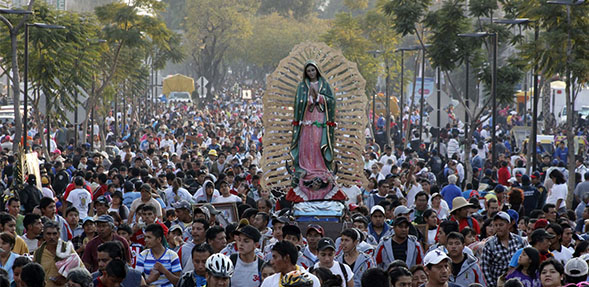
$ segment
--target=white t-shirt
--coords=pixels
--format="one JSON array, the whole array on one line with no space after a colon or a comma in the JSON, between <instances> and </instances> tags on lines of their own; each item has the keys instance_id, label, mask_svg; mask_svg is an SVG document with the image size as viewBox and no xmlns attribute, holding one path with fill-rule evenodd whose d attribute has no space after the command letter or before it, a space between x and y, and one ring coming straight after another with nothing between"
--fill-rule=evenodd
<instances>
[{"instance_id":1,"label":"white t-shirt","mask_svg":"<svg viewBox=\"0 0 589 287\"><path fill-rule=\"evenodd\" d=\"M238 197L238 196L231 194L227 197L219 196L218 197L214 197L212 202L215 203L225 203L230 202L228 203L237 202L242 202L241 198Z\"/></svg>"},{"instance_id":2,"label":"white t-shirt","mask_svg":"<svg viewBox=\"0 0 589 287\"><path fill-rule=\"evenodd\" d=\"M389 156L385 154L382 155L379 161L381 163L384 165L386 165L388 160L390 159L392 160L392 164L396 164L397 160L396 156L395 155L391 153L391 155Z\"/></svg>"},{"instance_id":3,"label":"white t-shirt","mask_svg":"<svg viewBox=\"0 0 589 287\"><path fill-rule=\"evenodd\" d=\"M553 185L548 194L548 196L546 200L546 203L550 203L555 204L557 203L558 199L562 199L560 206L555 207L557 210L566 206L567 187L566 183L562 184L557 184Z\"/></svg>"},{"instance_id":4,"label":"white t-shirt","mask_svg":"<svg viewBox=\"0 0 589 287\"><path fill-rule=\"evenodd\" d=\"M79 188L81 189L76 189L72 190L68 196L67 201L69 202L78 210L80 218L87 218L89 209L88 205L92 202L92 197L90 193L84 188Z\"/></svg>"},{"instance_id":5,"label":"white t-shirt","mask_svg":"<svg viewBox=\"0 0 589 287\"><path fill-rule=\"evenodd\" d=\"M280 286L281 274L282 273L275 273L264 280L261 286L262 287L273 287ZM310 273L309 272L309 276L312 278L313 282L313 287L321 287L319 279L314 275Z\"/></svg>"},{"instance_id":6,"label":"white t-shirt","mask_svg":"<svg viewBox=\"0 0 589 287\"><path fill-rule=\"evenodd\" d=\"M350 203L357 204L358 202L357 197L362 193L359 187L355 185L348 187L345 186L341 187L341 190L347 195L348 199L346 202L346 205L349 205Z\"/></svg>"},{"instance_id":7,"label":"white t-shirt","mask_svg":"<svg viewBox=\"0 0 589 287\"><path fill-rule=\"evenodd\" d=\"M256 287L260 286L261 281L261 277L258 271L258 261L256 260L250 263L246 263L241 260L238 256L235 268L234 269L234 273L231 279L231 286L236 287Z\"/></svg>"},{"instance_id":8,"label":"white t-shirt","mask_svg":"<svg viewBox=\"0 0 589 287\"><path fill-rule=\"evenodd\" d=\"M353 281L353 278L354 274L351 269L347 264L343 263L339 263L334 261L334 262L331 268L329 268L331 272L335 275L339 275L342 279L342 287L346 287L347 286L347 282ZM344 274L340 266L344 266L347 276L344 276ZM314 266L314 268L316 268L320 267L318 261ZM346 283L346 279L347 277L347 281Z\"/></svg>"},{"instance_id":9,"label":"white t-shirt","mask_svg":"<svg viewBox=\"0 0 589 287\"><path fill-rule=\"evenodd\" d=\"M561 249L560 251L556 250L551 250L551 252L554 256L554 260L555 259L560 262L564 265L573 257L573 252L570 251L570 249L566 248L565 247L561 245Z\"/></svg>"}]
</instances>

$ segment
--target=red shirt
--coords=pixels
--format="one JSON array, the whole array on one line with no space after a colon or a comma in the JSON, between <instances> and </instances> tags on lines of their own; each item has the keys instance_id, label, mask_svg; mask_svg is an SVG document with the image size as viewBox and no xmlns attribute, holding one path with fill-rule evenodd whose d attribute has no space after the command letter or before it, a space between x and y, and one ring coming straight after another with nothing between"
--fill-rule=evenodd
<instances>
[{"instance_id":1,"label":"red shirt","mask_svg":"<svg viewBox=\"0 0 589 287\"><path fill-rule=\"evenodd\" d=\"M103 184L96 190L92 196L92 200L96 200L99 196L104 195L108 190L108 186L109 185Z\"/></svg>"},{"instance_id":2,"label":"red shirt","mask_svg":"<svg viewBox=\"0 0 589 287\"><path fill-rule=\"evenodd\" d=\"M477 235L480 234L480 226L477 220L471 217L472 225L471 227L469 224L469 220L465 218L461 219L458 223L459 223L459 231L461 231L466 227L470 227L475 231ZM456 222L457 221L453 215L451 218L451 220Z\"/></svg>"},{"instance_id":3,"label":"red shirt","mask_svg":"<svg viewBox=\"0 0 589 287\"><path fill-rule=\"evenodd\" d=\"M511 177L511 175L508 168L506 167L501 167L498 171L498 183L505 186L509 186L510 185L508 181Z\"/></svg>"},{"instance_id":4,"label":"red shirt","mask_svg":"<svg viewBox=\"0 0 589 287\"><path fill-rule=\"evenodd\" d=\"M132 235L131 240L131 242L141 244L139 245L145 246L145 237L143 229L140 229ZM159 224L163 229L164 231L164 236L167 237L168 233L168 229L166 225L162 223L158 220L157 219L155 223Z\"/></svg>"}]
</instances>

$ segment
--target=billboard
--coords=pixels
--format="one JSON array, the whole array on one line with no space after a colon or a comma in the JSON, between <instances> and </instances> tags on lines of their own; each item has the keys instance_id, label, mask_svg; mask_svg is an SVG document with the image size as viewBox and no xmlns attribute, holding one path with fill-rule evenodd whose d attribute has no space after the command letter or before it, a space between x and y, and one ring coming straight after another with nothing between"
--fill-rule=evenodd
<instances>
[{"instance_id":1,"label":"billboard","mask_svg":"<svg viewBox=\"0 0 589 287\"><path fill-rule=\"evenodd\" d=\"M429 97L429 96L435 93L435 82L434 78L427 78L426 76L424 83L424 98L426 101ZM415 96L417 102L420 97L421 97L421 86L422 78L416 78L415 87ZM411 100L411 96L413 92L414 83L410 83L406 91L405 92L405 97L407 100L407 104L410 104Z\"/></svg>"}]
</instances>

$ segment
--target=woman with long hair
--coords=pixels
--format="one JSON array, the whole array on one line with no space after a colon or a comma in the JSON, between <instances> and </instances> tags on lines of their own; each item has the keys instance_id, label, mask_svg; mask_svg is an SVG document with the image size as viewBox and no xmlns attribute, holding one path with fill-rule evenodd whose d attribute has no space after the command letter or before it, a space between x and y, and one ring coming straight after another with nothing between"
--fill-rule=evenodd
<instances>
[{"instance_id":1,"label":"woman with long hair","mask_svg":"<svg viewBox=\"0 0 589 287\"><path fill-rule=\"evenodd\" d=\"M541 285L540 280L537 275L537 272L540 265L540 256L539 251L532 247L525 247L518 260L518 266L513 270L506 275L505 280L508 280L514 278L520 280L524 286L533 287L540 287Z\"/></svg>"},{"instance_id":2,"label":"woman with long hair","mask_svg":"<svg viewBox=\"0 0 589 287\"><path fill-rule=\"evenodd\" d=\"M426 237L427 241L425 243L424 250L428 250L429 246L434 245L436 242L435 238L437 233L438 226L439 220L437 214L437 212L432 209L428 209L424 211L423 216L426 226L426 231L427 235Z\"/></svg>"},{"instance_id":3,"label":"woman with long hair","mask_svg":"<svg viewBox=\"0 0 589 287\"><path fill-rule=\"evenodd\" d=\"M541 285L543 287L558 287L562 286L562 283L564 279L564 268L562 264L558 261L552 258L541 263L539 268Z\"/></svg>"}]
</instances>

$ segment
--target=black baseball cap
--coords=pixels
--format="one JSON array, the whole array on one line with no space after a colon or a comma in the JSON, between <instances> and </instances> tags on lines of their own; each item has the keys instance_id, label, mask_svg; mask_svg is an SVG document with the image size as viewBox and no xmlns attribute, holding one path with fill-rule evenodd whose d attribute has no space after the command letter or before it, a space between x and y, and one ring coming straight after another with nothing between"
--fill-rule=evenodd
<instances>
[{"instance_id":1,"label":"black baseball cap","mask_svg":"<svg viewBox=\"0 0 589 287\"><path fill-rule=\"evenodd\" d=\"M258 242L260 240L261 236L261 234L258 229L250 225L247 225L237 230L233 233L236 235L244 235L248 237L254 241L254 242Z\"/></svg>"},{"instance_id":2,"label":"black baseball cap","mask_svg":"<svg viewBox=\"0 0 589 287\"><path fill-rule=\"evenodd\" d=\"M331 238L325 237L319 240L317 249L318 251L322 251L329 248L333 249L334 251L336 250L334 242Z\"/></svg>"},{"instance_id":3,"label":"black baseball cap","mask_svg":"<svg viewBox=\"0 0 589 287\"><path fill-rule=\"evenodd\" d=\"M285 225L282 229L283 236L289 235L293 235L300 239L301 237L301 231L299 227L295 225Z\"/></svg>"},{"instance_id":4,"label":"black baseball cap","mask_svg":"<svg viewBox=\"0 0 589 287\"><path fill-rule=\"evenodd\" d=\"M393 226L397 226L403 223L405 223L410 224L409 220L405 217L404 216L400 216L396 218L395 218L393 222Z\"/></svg>"}]
</instances>

